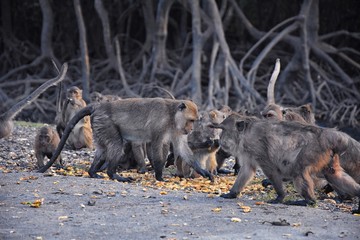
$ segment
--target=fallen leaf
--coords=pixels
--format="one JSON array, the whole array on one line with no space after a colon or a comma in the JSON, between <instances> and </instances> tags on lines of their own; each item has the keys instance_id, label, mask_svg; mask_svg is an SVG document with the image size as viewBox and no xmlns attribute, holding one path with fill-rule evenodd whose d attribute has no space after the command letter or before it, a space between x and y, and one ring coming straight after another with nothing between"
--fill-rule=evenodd
<instances>
[{"instance_id":1,"label":"fallen leaf","mask_svg":"<svg viewBox=\"0 0 360 240\"><path fill-rule=\"evenodd\" d=\"M166 195L169 194L165 191L162 191L161 190L160 195Z\"/></svg>"},{"instance_id":2,"label":"fallen leaf","mask_svg":"<svg viewBox=\"0 0 360 240\"><path fill-rule=\"evenodd\" d=\"M251 207L247 206L240 206L240 207L244 213L246 213L251 212Z\"/></svg>"},{"instance_id":3,"label":"fallen leaf","mask_svg":"<svg viewBox=\"0 0 360 240\"><path fill-rule=\"evenodd\" d=\"M232 219L231 217L231 222L241 222L241 219L239 218L233 217Z\"/></svg>"},{"instance_id":4,"label":"fallen leaf","mask_svg":"<svg viewBox=\"0 0 360 240\"><path fill-rule=\"evenodd\" d=\"M58 220L65 221L63 220L68 220L68 216L60 216L59 215Z\"/></svg>"},{"instance_id":5,"label":"fallen leaf","mask_svg":"<svg viewBox=\"0 0 360 240\"><path fill-rule=\"evenodd\" d=\"M222 208L220 207L216 208L214 208L210 211L215 212L221 212Z\"/></svg>"}]
</instances>

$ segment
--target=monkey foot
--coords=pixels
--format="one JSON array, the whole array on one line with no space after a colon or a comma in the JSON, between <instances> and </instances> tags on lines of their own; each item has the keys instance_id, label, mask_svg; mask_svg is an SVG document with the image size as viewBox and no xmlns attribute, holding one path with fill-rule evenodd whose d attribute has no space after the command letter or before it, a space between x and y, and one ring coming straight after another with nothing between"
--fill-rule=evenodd
<instances>
[{"instance_id":1,"label":"monkey foot","mask_svg":"<svg viewBox=\"0 0 360 240\"><path fill-rule=\"evenodd\" d=\"M279 196L275 199L269 200L268 203L275 204L282 203L284 198L285 197L279 197Z\"/></svg>"},{"instance_id":2,"label":"monkey foot","mask_svg":"<svg viewBox=\"0 0 360 240\"><path fill-rule=\"evenodd\" d=\"M272 185L271 181L269 179L265 179L263 180L262 181L262 186L265 188Z\"/></svg>"},{"instance_id":3,"label":"monkey foot","mask_svg":"<svg viewBox=\"0 0 360 240\"><path fill-rule=\"evenodd\" d=\"M290 205L303 206L314 206L316 203L316 201L312 200L299 200L297 201L288 201L284 204Z\"/></svg>"},{"instance_id":4,"label":"monkey foot","mask_svg":"<svg viewBox=\"0 0 360 240\"><path fill-rule=\"evenodd\" d=\"M220 174L229 174L234 173L232 171L224 169L217 169L217 173Z\"/></svg>"},{"instance_id":5,"label":"monkey foot","mask_svg":"<svg viewBox=\"0 0 360 240\"><path fill-rule=\"evenodd\" d=\"M230 191L230 192L225 194L221 194L220 197L228 199L232 199L237 198L237 195L239 195L235 193Z\"/></svg>"},{"instance_id":6,"label":"monkey foot","mask_svg":"<svg viewBox=\"0 0 360 240\"><path fill-rule=\"evenodd\" d=\"M120 182L131 182L135 180L131 177L123 177L116 174L115 173L111 179L116 180Z\"/></svg>"},{"instance_id":7,"label":"monkey foot","mask_svg":"<svg viewBox=\"0 0 360 240\"><path fill-rule=\"evenodd\" d=\"M92 178L103 179L104 177L100 175L95 173L93 174L94 173L89 173L90 178Z\"/></svg>"}]
</instances>

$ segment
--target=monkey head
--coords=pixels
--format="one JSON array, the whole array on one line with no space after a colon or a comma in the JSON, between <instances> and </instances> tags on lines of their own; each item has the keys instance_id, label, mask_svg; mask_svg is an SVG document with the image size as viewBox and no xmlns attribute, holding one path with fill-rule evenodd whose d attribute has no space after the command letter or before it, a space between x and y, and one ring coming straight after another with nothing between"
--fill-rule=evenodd
<instances>
[{"instance_id":1,"label":"monkey head","mask_svg":"<svg viewBox=\"0 0 360 240\"><path fill-rule=\"evenodd\" d=\"M265 108L261 113L262 117L268 119L283 120L283 110L281 106L274 104L270 104L265 107Z\"/></svg>"},{"instance_id":2,"label":"monkey head","mask_svg":"<svg viewBox=\"0 0 360 240\"><path fill-rule=\"evenodd\" d=\"M102 102L103 100L103 95L101 93L94 91L96 92L92 92L90 95L90 99L92 103L97 102Z\"/></svg>"},{"instance_id":3,"label":"monkey head","mask_svg":"<svg viewBox=\"0 0 360 240\"><path fill-rule=\"evenodd\" d=\"M250 117L246 116L236 113L232 113L230 116L225 119L222 123L218 124L214 124L210 126L214 128L221 129L222 131L220 135L220 145L223 151L224 151L229 154L230 154L237 151L238 144L241 140L242 136L242 134L246 129L249 124L256 118L254 117Z\"/></svg>"},{"instance_id":4,"label":"monkey head","mask_svg":"<svg viewBox=\"0 0 360 240\"><path fill-rule=\"evenodd\" d=\"M45 145L49 143L50 142L51 142L53 135L52 137L53 133L52 130L47 126L42 127L39 131L39 135L38 136L39 142L41 145Z\"/></svg>"},{"instance_id":5,"label":"monkey head","mask_svg":"<svg viewBox=\"0 0 360 240\"><path fill-rule=\"evenodd\" d=\"M67 100L71 103L73 104L76 100L81 100L82 98L82 90L79 88L75 86L74 86L67 89Z\"/></svg>"},{"instance_id":6,"label":"monkey head","mask_svg":"<svg viewBox=\"0 0 360 240\"><path fill-rule=\"evenodd\" d=\"M297 120L300 122L304 122L310 124L315 125L315 117L311 104L305 104L298 107L285 108L284 111L284 115L286 120L291 120L291 118L292 118L296 119L291 121L295 121Z\"/></svg>"},{"instance_id":7,"label":"monkey head","mask_svg":"<svg viewBox=\"0 0 360 240\"><path fill-rule=\"evenodd\" d=\"M194 122L198 120L199 119L199 115L197 105L191 101L187 100L183 100L177 107L177 110L175 114L175 117L176 129L182 134L188 135L193 129L194 125Z\"/></svg>"}]
</instances>

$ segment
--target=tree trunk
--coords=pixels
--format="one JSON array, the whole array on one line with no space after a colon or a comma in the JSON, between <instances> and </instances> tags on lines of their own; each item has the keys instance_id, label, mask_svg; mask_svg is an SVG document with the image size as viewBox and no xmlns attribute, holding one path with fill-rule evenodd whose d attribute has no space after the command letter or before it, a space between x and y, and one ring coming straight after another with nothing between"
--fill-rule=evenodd
<instances>
[{"instance_id":1,"label":"tree trunk","mask_svg":"<svg viewBox=\"0 0 360 240\"><path fill-rule=\"evenodd\" d=\"M169 12L171 7L174 2L174 0L159 0L158 7L157 6L156 27L156 35L154 40L153 49L153 66L151 75L151 79L153 79L156 72L158 68L162 69L168 67L166 52L166 41L167 37L168 19Z\"/></svg>"},{"instance_id":2,"label":"tree trunk","mask_svg":"<svg viewBox=\"0 0 360 240\"><path fill-rule=\"evenodd\" d=\"M202 39L201 26L200 12L199 7L199 1L193 0L188 0L191 8L192 16L192 31L193 41L192 71L191 94L191 99L197 104L201 107L202 101L201 78L201 58L203 43Z\"/></svg>"},{"instance_id":3,"label":"tree trunk","mask_svg":"<svg viewBox=\"0 0 360 240\"><path fill-rule=\"evenodd\" d=\"M79 43L81 52L82 66L82 81L83 99L88 103L90 99L89 96L89 92L90 72L90 67L89 60L87 43L86 36L86 29L83 18L82 13L81 5L79 0L74 0L74 6L79 32Z\"/></svg>"},{"instance_id":4,"label":"tree trunk","mask_svg":"<svg viewBox=\"0 0 360 240\"><path fill-rule=\"evenodd\" d=\"M44 56L48 57L53 58L52 40L53 24L53 13L50 5L48 0L39 0L41 9L42 11L43 18L42 22L41 43L41 55Z\"/></svg>"},{"instance_id":5,"label":"tree trunk","mask_svg":"<svg viewBox=\"0 0 360 240\"><path fill-rule=\"evenodd\" d=\"M103 30L103 32L104 44L107 56L110 64L113 69L117 69L116 66L117 66L113 46L111 42L111 31L109 23L108 14L105 8L104 9L103 1L101 0L95 0L95 8L100 18L102 24Z\"/></svg>"}]
</instances>

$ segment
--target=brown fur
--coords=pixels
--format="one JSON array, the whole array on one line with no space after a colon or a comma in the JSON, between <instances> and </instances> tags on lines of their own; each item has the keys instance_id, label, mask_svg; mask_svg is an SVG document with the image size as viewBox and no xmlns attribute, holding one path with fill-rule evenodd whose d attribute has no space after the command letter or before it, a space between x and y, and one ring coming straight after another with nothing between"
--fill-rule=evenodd
<instances>
[{"instance_id":1,"label":"brown fur","mask_svg":"<svg viewBox=\"0 0 360 240\"><path fill-rule=\"evenodd\" d=\"M44 161L46 156L49 160L50 160L60 141L60 139L56 131L50 127L48 126L42 126L44 127L40 128L35 138L34 151L35 149L35 155L37 159L37 166L39 169L43 167L44 167ZM63 164L61 157L62 156L58 156L57 160L56 158L56 163L58 166L62 166Z\"/></svg>"},{"instance_id":2,"label":"brown fur","mask_svg":"<svg viewBox=\"0 0 360 240\"><path fill-rule=\"evenodd\" d=\"M91 103L95 103L108 102L119 100L121 99L121 97L114 95L104 95L100 93L95 91L90 94L90 97Z\"/></svg>"},{"instance_id":3,"label":"brown fur","mask_svg":"<svg viewBox=\"0 0 360 240\"><path fill-rule=\"evenodd\" d=\"M208 128L210 124L220 124L228 115L231 110L228 106L222 108L224 112L217 110L206 111L202 112L201 116L199 121L195 122L194 126L194 130L189 135L188 139L190 147L191 147L195 157L199 162L201 167L205 169L214 174L218 173L217 172L217 165L216 154L219 149L219 145L218 141L221 131L221 129ZM184 162L181 157L176 157L175 163L177 170L177 175L183 177L199 177L199 174L198 174L192 170L188 163Z\"/></svg>"},{"instance_id":4,"label":"brown fur","mask_svg":"<svg viewBox=\"0 0 360 240\"><path fill-rule=\"evenodd\" d=\"M63 64L63 65L59 74L56 78L51 79L44 83L28 96L27 97L16 104L6 112L0 115L0 139L3 138L8 137L11 133L13 129L13 120L16 115L24 108L34 101L34 100L38 98L40 94L47 90L50 87L64 80L68 67L67 63Z\"/></svg>"},{"instance_id":5,"label":"brown fur","mask_svg":"<svg viewBox=\"0 0 360 240\"><path fill-rule=\"evenodd\" d=\"M51 160L40 172L44 172L52 164L55 157L60 153L71 130L76 123L85 116L91 116L92 126L96 147L95 158L89 170L90 177L99 177L96 173L105 164L107 164L107 173L110 178L120 181L131 181L131 179L122 177L116 174L116 169L121 163L121 157L123 153L124 141L129 141L137 143L147 143L151 142L150 157L152 159L155 172L155 176L157 180L163 180L162 173L170 143L173 145L175 154L180 156L186 161L198 172L202 175L213 179L213 177L208 171L201 169L192 152L187 142L187 135L192 131L194 122L199 118L196 104L187 100L177 100L157 98L131 98L110 102L90 105L82 109L74 116L65 129L64 135L55 154Z\"/></svg>"},{"instance_id":6,"label":"brown fur","mask_svg":"<svg viewBox=\"0 0 360 240\"><path fill-rule=\"evenodd\" d=\"M68 139L67 143L71 148L77 150L86 147L90 149L93 149L92 131L91 127L90 118L87 116L80 121L76 124ZM68 88L67 90L66 99L64 104L63 104L61 125L65 126L70 120L78 111L86 106L86 102L82 99L82 90L75 86Z\"/></svg>"},{"instance_id":7,"label":"brown fur","mask_svg":"<svg viewBox=\"0 0 360 240\"><path fill-rule=\"evenodd\" d=\"M306 203L312 203L315 201L314 190L314 183L311 176L315 175L320 172L331 163L331 156L332 152L341 154L347 151L349 144L349 139L342 134L333 129L320 128L315 126L301 124L296 122L284 122L260 120L243 116L236 114L231 114L219 127L224 130L221 135L220 142L223 149L242 159L242 165L239 174L233 186L228 194L224 194L223 197L228 198L232 198L236 197L253 177L258 166L262 169L264 173L271 181L278 195L274 202L282 202L285 196L282 184L283 180L293 180L298 191L304 198ZM355 192L358 197L360 193L350 187L345 187L340 184L351 185L346 178L341 176L336 180L330 182L345 192Z\"/></svg>"}]
</instances>

